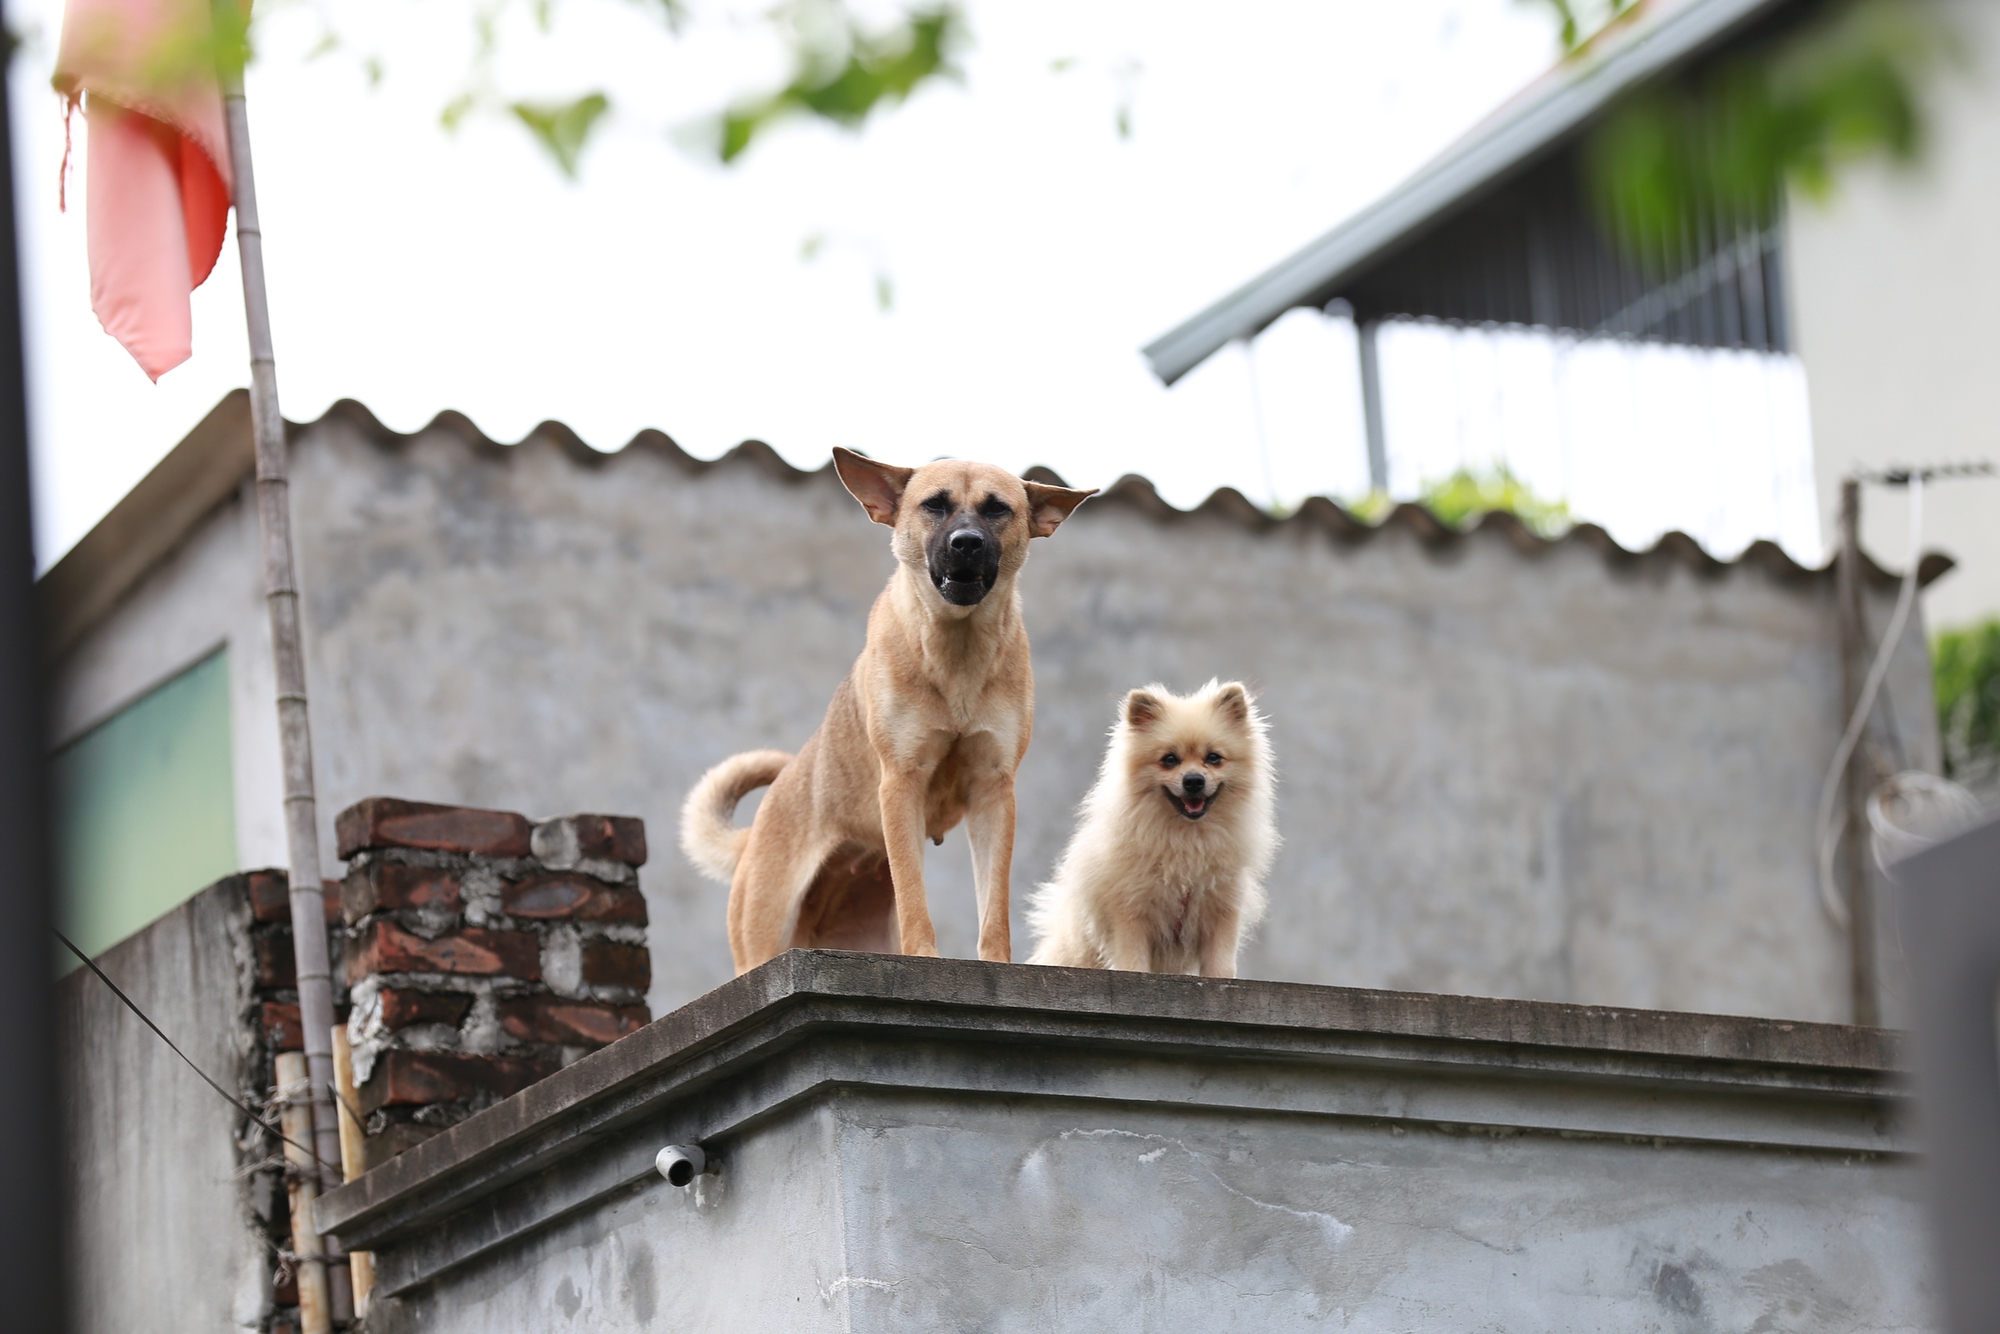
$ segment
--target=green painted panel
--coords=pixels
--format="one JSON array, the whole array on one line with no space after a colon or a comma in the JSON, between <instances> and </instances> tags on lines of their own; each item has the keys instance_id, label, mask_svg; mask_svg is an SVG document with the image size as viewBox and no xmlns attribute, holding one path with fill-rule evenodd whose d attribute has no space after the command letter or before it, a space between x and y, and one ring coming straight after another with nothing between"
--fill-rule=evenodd
<instances>
[{"instance_id":1,"label":"green painted panel","mask_svg":"<svg viewBox=\"0 0 2000 1334\"><path fill-rule=\"evenodd\" d=\"M219 651L149 693L56 753L52 765L58 831L59 915L65 934L93 956L156 920L206 886L236 870L227 651Z\"/></svg>"}]
</instances>

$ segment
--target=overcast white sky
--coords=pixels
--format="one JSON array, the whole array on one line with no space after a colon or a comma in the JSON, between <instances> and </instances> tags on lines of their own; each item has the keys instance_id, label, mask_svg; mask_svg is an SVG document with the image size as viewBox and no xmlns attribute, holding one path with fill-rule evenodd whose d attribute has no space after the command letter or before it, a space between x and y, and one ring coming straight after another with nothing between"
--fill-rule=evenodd
<instances>
[{"instance_id":1,"label":"overcast white sky","mask_svg":"<svg viewBox=\"0 0 2000 1334\"><path fill-rule=\"evenodd\" d=\"M1019 468L1045 462L1079 485L1142 471L1182 506L1227 483L1260 500L1358 492L1366 483L1349 328L1310 314L1290 316L1249 354L1230 348L1169 392L1146 372L1138 347L1393 185L1544 68L1556 50L1544 9L1514 0L974 1L963 85L930 87L856 136L810 124L782 128L726 169L677 146L669 131L785 76L780 47L751 0L694 0L695 23L676 40L631 0L563 0L545 37L517 5L505 27L497 85L510 96L568 96L603 87L619 108L570 184L513 123L484 117L447 136L437 118L467 71L473 0L343 0L332 13L343 48L308 60L327 23L314 4L265 0L249 93L285 413L304 421L349 396L401 431L454 407L502 441L556 418L605 450L652 425L704 457L756 436L805 467L839 443L905 462L961 453ZM1538 337L1411 328L1384 359L1399 491L1458 462L1505 458L1632 545L1680 525L1727 552L1762 534L1817 556L1812 505L1787 499L1807 435L1796 366L1764 359L1583 348ZM82 125L67 216L56 210L62 119L49 85L60 0L13 0L9 15L27 39L14 73L41 560L57 558L229 389L247 380L234 243L195 300L195 357L153 386L91 316L84 251ZM1663 442L1718 427L1768 445L1770 469L1731 463L1734 491ZM894 286L891 309L877 308L877 276Z\"/></svg>"}]
</instances>

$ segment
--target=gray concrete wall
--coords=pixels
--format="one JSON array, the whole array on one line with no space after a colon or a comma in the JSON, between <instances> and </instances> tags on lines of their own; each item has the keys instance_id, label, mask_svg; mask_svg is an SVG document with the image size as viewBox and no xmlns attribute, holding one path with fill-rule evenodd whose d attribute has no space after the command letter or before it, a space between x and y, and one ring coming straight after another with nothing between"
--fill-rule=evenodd
<instances>
[{"instance_id":1,"label":"gray concrete wall","mask_svg":"<svg viewBox=\"0 0 2000 1334\"><path fill-rule=\"evenodd\" d=\"M733 1148L728 1178L684 1192L649 1183L391 1303L374 1323L387 1334L547 1334L560 1330L958 1331L1386 1331L1822 1331L1932 1328L1920 1204L1907 1167L1729 1147L1635 1144L1598 1140L1036 1101L1007 1106L917 1095L830 1094L821 1105L760 1129Z\"/></svg>"},{"instance_id":2,"label":"gray concrete wall","mask_svg":"<svg viewBox=\"0 0 2000 1334\"><path fill-rule=\"evenodd\" d=\"M1873 1035L1729 1021L1174 979L1123 980L1062 970L794 954L671 1018L438 1138L324 1202L376 1250L384 1287L369 1320L378 1334L546 1334L550 1330L749 1329L776 1331L1276 1331L1918 1330L1936 1327L1930 1263L1900 1093ZM649 1168L658 1146L697 1138L721 1157L720 1174L675 1191Z\"/></svg>"},{"instance_id":3,"label":"gray concrete wall","mask_svg":"<svg viewBox=\"0 0 2000 1334\"><path fill-rule=\"evenodd\" d=\"M1253 682L1273 723L1283 836L1267 924L1242 961L1248 976L1833 1020L1849 1015L1845 941L1815 904L1811 812L1838 727L1831 585L1755 557L1723 569L1681 552L1629 559L1581 537L1544 550L1494 527L1435 546L1404 522L1354 542L1307 518L1264 531L1218 507L1183 516L1138 498L1093 502L1034 552L1023 579L1038 682L1036 738L1021 776L1015 904L1052 866L1096 767L1116 697L1150 679L1185 689L1215 674ZM680 798L707 765L741 748L800 745L862 642L866 610L891 569L887 538L826 472L805 478L743 456L706 469L647 445L605 457L543 437L499 449L451 418L404 442L345 409L301 432L295 490L323 821L355 798L381 793L550 814L581 809L639 813L652 829L653 1009L660 1014L729 977L721 888L697 877L671 845ZM228 507L78 646L58 675L63 719L100 717L171 643L230 638L233 670L262 670L253 528L241 503ZM274 744L251 718L239 792L245 865L281 863ZM1936 743L1921 630L1912 627L1889 686L1904 763L1934 766ZM946 952L973 952L973 899L963 834L930 853L933 909ZM1876 586L1870 601L1879 626L1892 590ZM1016 957L1029 943L1017 910Z\"/></svg>"},{"instance_id":4,"label":"gray concrete wall","mask_svg":"<svg viewBox=\"0 0 2000 1334\"><path fill-rule=\"evenodd\" d=\"M65 1117L73 1328L81 1334L129 1334L143 1330L200 1334L259 1329L271 1308L271 1259L252 1225L252 1181L241 1172L234 1135L239 1117L89 972L78 968L56 983ZM99 965L200 1067L233 1088L251 1031L242 1014L247 994L248 906L234 886L210 888L99 958ZM285 1211L281 1191L264 1205Z\"/></svg>"},{"instance_id":5,"label":"gray concrete wall","mask_svg":"<svg viewBox=\"0 0 2000 1334\"><path fill-rule=\"evenodd\" d=\"M2000 328L1991 314L2000 303L2000 259L1991 243L2000 223L2000 7L1989 0L1948 0L1937 6L1954 28L1953 53L1926 90L1929 132L1924 161L1917 170L1872 165L1842 173L1832 201L1793 200L1787 238L1797 350L1807 369L1824 531L1833 536L1839 478L1857 468L1875 470L1893 464L2000 458L1993 425L2000 417ZM1927 499L1926 543L1954 554L1962 566L1926 597L1931 621L1944 628L2000 614L2000 478L1938 484ZM1906 497L1871 488L1864 500L1864 541L1881 559L1900 563L1909 545Z\"/></svg>"},{"instance_id":6,"label":"gray concrete wall","mask_svg":"<svg viewBox=\"0 0 2000 1334\"><path fill-rule=\"evenodd\" d=\"M239 870L287 863L280 785L274 679L257 543L258 533L254 499L245 493L217 510L149 573L142 584L62 658L51 685L51 730L56 746L72 740L222 646L228 649L233 798Z\"/></svg>"}]
</instances>

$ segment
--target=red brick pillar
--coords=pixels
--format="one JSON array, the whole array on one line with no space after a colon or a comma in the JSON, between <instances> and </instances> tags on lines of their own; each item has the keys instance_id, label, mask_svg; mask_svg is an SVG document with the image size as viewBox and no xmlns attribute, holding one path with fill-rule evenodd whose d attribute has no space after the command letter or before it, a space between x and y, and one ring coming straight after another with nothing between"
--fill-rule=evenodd
<instances>
[{"instance_id":1,"label":"red brick pillar","mask_svg":"<svg viewBox=\"0 0 2000 1334\"><path fill-rule=\"evenodd\" d=\"M643 822L625 816L573 815L535 824L517 813L425 804L378 797L358 802L337 818L338 850L349 867L341 888L350 1007L348 1027L371 1166L648 1022L649 955L645 943L646 909L635 871L647 859Z\"/></svg>"}]
</instances>

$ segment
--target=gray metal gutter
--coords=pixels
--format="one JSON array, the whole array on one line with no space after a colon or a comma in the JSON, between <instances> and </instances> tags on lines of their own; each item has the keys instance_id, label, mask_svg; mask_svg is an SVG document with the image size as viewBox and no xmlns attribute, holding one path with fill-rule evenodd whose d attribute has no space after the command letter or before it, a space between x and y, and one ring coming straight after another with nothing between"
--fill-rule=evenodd
<instances>
[{"instance_id":1,"label":"gray metal gutter","mask_svg":"<svg viewBox=\"0 0 2000 1334\"><path fill-rule=\"evenodd\" d=\"M1394 190L1301 250L1146 346L1143 351L1155 374L1169 386L1232 340L1253 336L1288 311L1344 277L1587 121L1626 91L1698 53L1788 0L1691 0L1639 25L1604 52L1580 56L1572 71L1479 134L1447 152Z\"/></svg>"}]
</instances>

